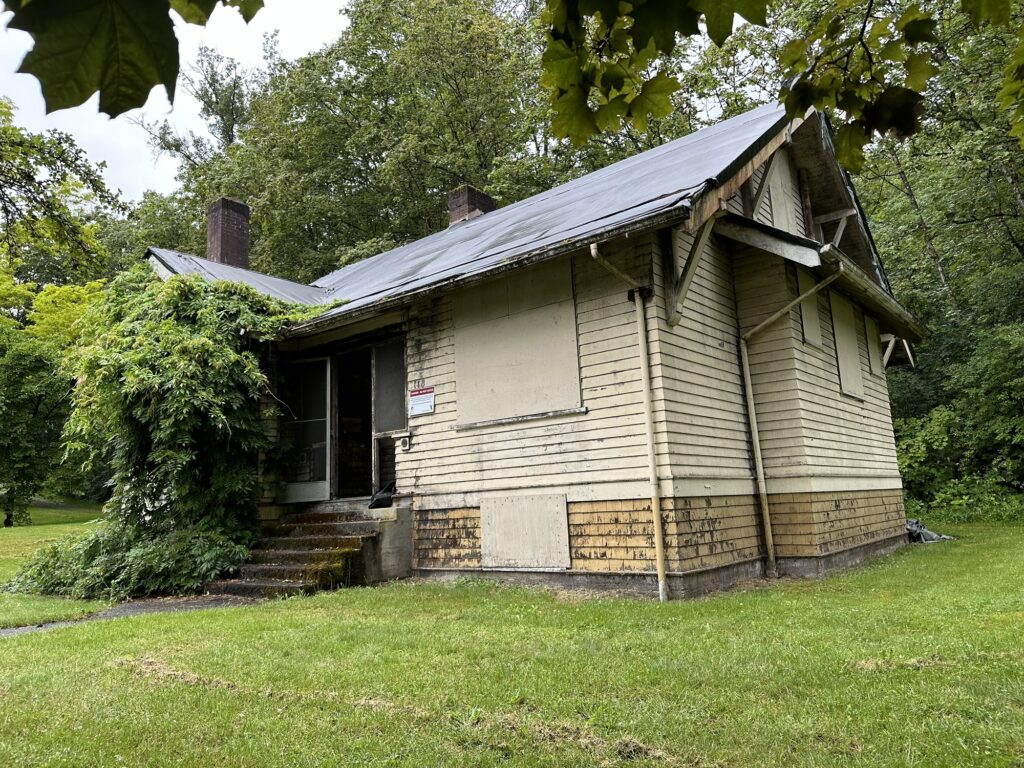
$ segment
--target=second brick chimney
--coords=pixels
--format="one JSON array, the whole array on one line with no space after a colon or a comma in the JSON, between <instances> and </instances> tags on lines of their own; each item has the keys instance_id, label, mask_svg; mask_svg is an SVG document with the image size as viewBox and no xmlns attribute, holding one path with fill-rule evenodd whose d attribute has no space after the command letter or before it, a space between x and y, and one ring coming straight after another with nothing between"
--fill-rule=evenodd
<instances>
[{"instance_id":1,"label":"second brick chimney","mask_svg":"<svg viewBox=\"0 0 1024 768\"><path fill-rule=\"evenodd\" d=\"M245 269L249 268L250 222L250 209L245 203L222 196L207 209L207 258L212 261Z\"/></svg>"},{"instance_id":2,"label":"second brick chimney","mask_svg":"<svg viewBox=\"0 0 1024 768\"><path fill-rule=\"evenodd\" d=\"M490 196L473 186L466 184L448 192L449 218L449 226L468 220L492 211L496 209L496 204Z\"/></svg>"}]
</instances>

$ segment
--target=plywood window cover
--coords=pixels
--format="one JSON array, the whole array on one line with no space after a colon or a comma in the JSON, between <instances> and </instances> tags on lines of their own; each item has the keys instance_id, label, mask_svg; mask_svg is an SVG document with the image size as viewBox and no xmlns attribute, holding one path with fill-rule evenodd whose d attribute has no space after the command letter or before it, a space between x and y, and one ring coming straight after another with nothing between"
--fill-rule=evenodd
<instances>
[{"instance_id":1,"label":"plywood window cover","mask_svg":"<svg viewBox=\"0 0 1024 768\"><path fill-rule=\"evenodd\" d=\"M841 393L846 396L860 400L864 400L864 386L858 339L856 317L853 304L850 300L834 291L830 291L830 301L836 361Z\"/></svg>"},{"instance_id":2,"label":"plywood window cover","mask_svg":"<svg viewBox=\"0 0 1024 768\"><path fill-rule=\"evenodd\" d=\"M565 571L571 568L567 501L566 494L519 494L503 496L488 496L481 499L480 513L481 567L487 570Z\"/></svg>"},{"instance_id":3,"label":"plywood window cover","mask_svg":"<svg viewBox=\"0 0 1024 768\"><path fill-rule=\"evenodd\" d=\"M800 303L802 335L804 343L818 348L822 348L822 336L818 300L818 295L816 294ZM817 282L811 274L802 270L798 270L798 293L802 294L813 288Z\"/></svg>"},{"instance_id":4,"label":"plywood window cover","mask_svg":"<svg viewBox=\"0 0 1024 768\"><path fill-rule=\"evenodd\" d=\"M575 305L570 264L567 259L514 271L500 278L460 292L454 299L455 335L456 400L459 429L581 412L582 404Z\"/></svg>"}]
</instances>

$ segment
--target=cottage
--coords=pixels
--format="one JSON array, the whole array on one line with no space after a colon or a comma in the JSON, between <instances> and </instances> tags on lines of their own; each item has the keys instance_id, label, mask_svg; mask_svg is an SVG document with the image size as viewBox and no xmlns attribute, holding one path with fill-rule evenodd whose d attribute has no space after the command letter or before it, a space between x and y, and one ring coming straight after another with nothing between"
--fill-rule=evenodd
<instances>
[{"instance_id":1,"label":"cottage","mask_svg":"<svg viewBox=\"0 0 1024 768\"><path fill-rule=\"evenodd\" d=\"M501 209L475 188L451 193L448 229L332 273L308 286L247 271L248 208L224 199L211 207L209 261L152 247L150 261L161 274L192 273L245 282L280 298L325 306L322 314L291 329L279 346L280 398L290 407L276 428L294 457L283 477L268 478L263 514L274 534L241 579L220 588L300 590L317 581L309 564L326 562L330 551L359 560L363 581L405 575L495 574L527 581L640 587L665 596L689 594L768 574L815 575L903 545L905 520L885 376L886 366L907 359L923 327L895 301L849 178L837 164L827 123L817 112L792 121L777 107L767 105ZM366 510L367 497L393 481L398 491L389 510Z\"/></svg>"}]
</instances>

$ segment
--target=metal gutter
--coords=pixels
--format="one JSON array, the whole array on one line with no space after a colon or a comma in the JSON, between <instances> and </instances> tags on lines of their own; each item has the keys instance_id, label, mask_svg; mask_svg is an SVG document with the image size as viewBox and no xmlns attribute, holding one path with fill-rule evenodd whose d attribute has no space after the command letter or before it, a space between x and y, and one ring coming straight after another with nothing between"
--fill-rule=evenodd
<instances>
[{"instance_id":1,"label":"metal gutter","mask_svg":"<svg viewBox=\"0 0 1024 768\"><path fill-rule=\"evenodd\" d=\"M927 335L927 328L866 274L854 261L835 246L826 243L819 251L823 264L833 268L844 267L839 287L845 288L859 304L884 320L888 328L897 331L899 336L912 342L918 342Z\"/></svg>"}]
</instances>

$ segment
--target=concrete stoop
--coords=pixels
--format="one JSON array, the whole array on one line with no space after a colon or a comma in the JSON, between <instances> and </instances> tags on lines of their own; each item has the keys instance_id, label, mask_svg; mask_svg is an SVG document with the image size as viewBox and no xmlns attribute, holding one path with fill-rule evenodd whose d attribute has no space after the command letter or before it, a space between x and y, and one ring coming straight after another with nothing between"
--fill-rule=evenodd
<instances>
[{"instance_id":1,"label":"concrete stoop","mask_svg":"<svg viewBox=\"0 0 1024 768\"><path fill-rule=\"evenodd\" d=\"M368 499L347 499L308 505L284 517L254 548L249 562L242 566L237 578L217 580L207 585L207 593L256 597L268 597L304 594L350 586L362 586L405 577L411 574L412 556L412 529L411 510L406 506L367 510Z\"/></svg>"}]
</instances>

